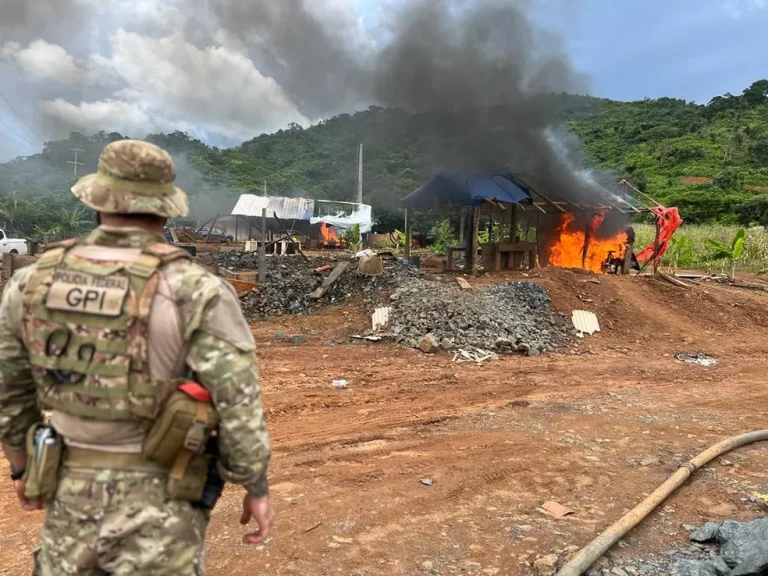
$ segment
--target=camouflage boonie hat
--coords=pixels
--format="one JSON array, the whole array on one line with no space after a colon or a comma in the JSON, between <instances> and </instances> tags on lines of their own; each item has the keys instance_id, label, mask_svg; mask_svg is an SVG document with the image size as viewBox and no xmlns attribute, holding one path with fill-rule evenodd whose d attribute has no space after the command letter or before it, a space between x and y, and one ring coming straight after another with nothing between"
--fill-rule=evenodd
<instances>
[{"instance_id":1,"label":"camouflage boonie hat","mask_svg":"<svg viewBox=\"0 0 768 576\"><path fill-rule=\"evenodd\" d=\"M189 204L187 196L184 191L174 185L175 171L171 156L164 150L148 142L133 140L124 140L111 143L105 147L100 156L97 173L83 177L72 188L72 193L87 206L99 212L111 214L151 214L167 218L186 217L189 212Z\"/></svg>"}]
</instances>

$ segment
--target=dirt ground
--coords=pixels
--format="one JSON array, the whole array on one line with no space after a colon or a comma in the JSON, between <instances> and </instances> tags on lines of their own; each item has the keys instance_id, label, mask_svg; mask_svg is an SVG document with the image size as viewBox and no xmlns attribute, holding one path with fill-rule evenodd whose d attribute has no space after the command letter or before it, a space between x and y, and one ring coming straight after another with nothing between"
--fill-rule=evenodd
<instances>
[{"instance_id":1,"label":"dirt ground","mask_svg":"<svg viewBox=\"0 0 768 576\"><path fill-rule=\"evenodd\" d=\"M766 399L768 347L768 299L761 293L705 283L689 291L652 278L601 277L556 269L475 279L476 285L515 278L541 282L552 294L555 307L568 314L576 307L597 312L603 332L561 353L534 358L513 356L481 365L453 364L449 355L430 356L384 343L354 343L347 337L364 329L369 321L357 306L329 309L310 317L280 317L254 325L262 368L264 402L274 449L270 478L277 518L273 537L266 545L250 548L239 543L244 530L238 524L241 491L228 487L214 514L208 535L210 575L286 574L291 575L532 574L529 564L539 556L582 545L648 494L684 461L722 438L768 426ZM743 449L704 469L612 553L634 558L689 545L683 525L728 518L751 519L765 514L764 506L748 500L752 492L768 493L768 444ZM31 551L37 543L41 514L20 512L7 483L0 495L1 575L29 574ZM682 363L673 358L679 352L706 352L720 360L714 369ZM571 508L575 513L558 521L538 508L551 499ZM332 379L347 378L348 389L333 388ZM285 336L301 335L306 342L292 345Z\"/></svg>"}]
</instances>

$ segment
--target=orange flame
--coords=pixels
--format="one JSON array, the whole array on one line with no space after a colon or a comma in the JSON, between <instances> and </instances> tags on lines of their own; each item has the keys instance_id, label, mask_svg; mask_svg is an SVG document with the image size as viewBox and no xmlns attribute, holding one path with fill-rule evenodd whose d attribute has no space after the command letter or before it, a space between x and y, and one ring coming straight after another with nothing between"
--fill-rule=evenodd
<instances>
[{"instance_id":1,"label":"orange flame","mask_svg":"<svg viewBox=\"0 0 768 576\"><path fill-rule=\"evenodd\" d=\"M571 230L574 219L573 214L564 214L558 229L559 237L558 241L549 248L548 253L549 265L574 268L583 268L598 273L603 272L603 264L608 258L610 252L613 258L621 257L626 249L627 239L626 233L621 232L609 239L603 239L592 236L589 240L586 258L584 258L585 238L586 234L584 230ZM606 215L598 212L590 222L590 233L594 234Z\"/></svg>"},{"instance_id":2,"label":"orange flame","mask_svg":"<svg viewBox=\"0 0 768 576\"><path fill-rule=\"evenodd\" d=\"M339 238L332 228L324 222L321 223L320 231L324 241L324 245L336 245L340 244Z\"/></svg>"}]
</instances>

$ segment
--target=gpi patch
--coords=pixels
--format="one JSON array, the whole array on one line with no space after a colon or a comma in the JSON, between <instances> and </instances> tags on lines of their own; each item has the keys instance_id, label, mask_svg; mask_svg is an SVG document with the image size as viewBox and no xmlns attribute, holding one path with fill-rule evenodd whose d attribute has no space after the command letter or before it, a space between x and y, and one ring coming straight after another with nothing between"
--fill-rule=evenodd
<instances>
[{"instance_id":1,"label":"gpi patch","mask_svg":"<svg viewBox=\"0 0 768 576\"><path fill-rule=\"evenodd\" d=\"M130 284L128 277L121 275L98 276L77 271L59 269L54 274L53 281L47 296L46 307L51 310L81 313L109 317L117 317L121 315L123 306L129 290Z\"/></svg>"}]
</instances>

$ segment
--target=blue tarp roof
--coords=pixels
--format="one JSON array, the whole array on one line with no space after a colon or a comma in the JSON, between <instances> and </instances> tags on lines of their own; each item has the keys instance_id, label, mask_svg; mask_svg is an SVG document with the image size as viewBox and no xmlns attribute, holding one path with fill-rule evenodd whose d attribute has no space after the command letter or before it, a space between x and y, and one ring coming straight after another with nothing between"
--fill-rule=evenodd
<instances>
[{"instance_id":1,"label":"blue tarp roof","mask_svg":"<svg viewBox=\"0 0 768 576\"><path fill-rule=\"evenodd\" d=\"M506 203L532 202L530 189L523 183L510 174L486 172L444 172L437 175L421 187L403 199L400 203L405 207L426 210L454 206L475 206L480 205L486 200L493 200Z\"/></svg>"}]
</instances>

